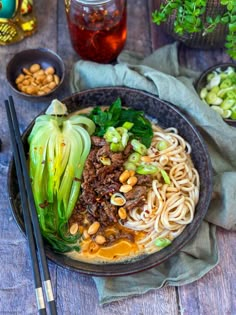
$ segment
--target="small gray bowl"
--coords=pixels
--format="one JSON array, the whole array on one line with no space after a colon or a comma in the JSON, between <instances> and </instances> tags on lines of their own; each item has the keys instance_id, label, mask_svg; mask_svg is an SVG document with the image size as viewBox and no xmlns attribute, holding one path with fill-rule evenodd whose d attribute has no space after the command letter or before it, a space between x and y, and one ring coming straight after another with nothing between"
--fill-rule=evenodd
<instances>
[{"instance_id":1,"label":"small gray bowl","mask_svg":"<svg viewBox=\"0 0 236 315\"><path fill-rule=\"evenodd\" d=\"M207 76L215 70L219 68L220 69L224 71L225 70L229 67L231 67L235 69L236 72L236 64L234 63L230 63L230 62L228 63L220 63L215 65L208 68L204 71L202 73L196 81L194 85L195 85L195 88L199 96L201 91L206 85L207 83ZM233 120L229 118L224 119L224 121L230 125L236 127L236 120Z\"/></svg>"},{"instance_id":2,"label":"small gray bowl","mask_svg":"<svg viewBox=\"0 0 236 315\"><path fill-rule=\"evenodd\" d=\"M23 98L27 100L48 100L49 97L54 96L59 90L63 83L65 74L65 68L64 63L60 56L53 51L45 48L37 48L35 49L30 49L24 50L14 55L14 56L9 62L6 68L6 74L7 80L14 93ZM60 80L59 84L52 90L48 93L43 95L32 95L22 92L17 88L16 79L18 75L22 73L22 68L29 68L33 64L39 64L43 70L51 66L55 69L55 73L59 76Z\"/></svg>"}]
</instances>

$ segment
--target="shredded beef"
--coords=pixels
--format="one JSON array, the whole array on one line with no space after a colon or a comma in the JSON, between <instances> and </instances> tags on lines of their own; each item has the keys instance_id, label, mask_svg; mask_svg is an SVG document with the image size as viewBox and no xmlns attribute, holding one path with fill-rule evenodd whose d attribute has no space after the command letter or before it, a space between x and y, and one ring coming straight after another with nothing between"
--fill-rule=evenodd
<instances>
[{"instance_id":1,"label":"shredded beef","mask_svg":"<svg viewBox=\"0 0 236 315\"><path fill-rule=\"evenodd\" d=\"M132 190L125 194L126 202L125 207L127 211L130 211L131 209L139 206L140 207L144 204L146 195L146 187L144 186L134 186Z\"/></svg>"},{"instance_id":2,"label":"shredded beef","mask_svg":"<svg viewBox=\"0 0 236 315\"><path fill-rule=\"evenodd\" d=\"M110 150L109 146L103 138L92 136L91 139L92 143L92 147L85 164L81 187L81 194L71 217L69 224L76 222L81 225L88 226L98 220L101 226L101 231L107 227L112 226L117 223L119 219L118 212L119 207L111 204L110 199L112 194L119 191L122 184L120 183L119 178L121 174L124 170L123 165L124 163L132 152L132 147L130 143L128 144L123 152L114 153ZM128 212L135 207L141 207L145 201L147 191L147 187L151 185L152 179L150 175L136 175L138 178L138 182L132 189L132 190L124 195L126 199L125 209ZM107 237L106 246L119 239L127 239L133 242L134 240L134 231L126 231L123 229L117 229L115 233ZM110 159L110 165L103 165L101 158L106 158Z\"/></svg>"}]
</instances>

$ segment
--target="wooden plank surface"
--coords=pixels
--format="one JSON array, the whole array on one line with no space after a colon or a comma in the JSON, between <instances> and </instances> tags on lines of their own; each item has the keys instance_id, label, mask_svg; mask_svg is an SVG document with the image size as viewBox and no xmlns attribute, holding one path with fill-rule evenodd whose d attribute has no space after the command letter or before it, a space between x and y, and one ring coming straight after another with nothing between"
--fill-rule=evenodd
<instances>
[{"instance_id":1,"label":"wooden plank surface","mask_svg":"<svg viewBox=\"0 0 236 315\"><path fill-rule=\"evenodd\" d=\"M219 229L218 234L218 240L221 260L219 265L204 277L194 283L177 288L165 287L159 290L154 290L145 294L109 304L103 307L99 305L97 291L92 278L78 273L69 271L50 263L49 264L57 301L58 313L67 315L111 315L150 315L163 314L205 315L236 314L236 254L235 250L236 244L235 233ZM40 47L46 47L58 52L66 63L66 83L57 98L63 98L69 94L68 85L69 72L73 63L79 58L71 47L66 20L63 1L51 0L35 1L39 25L39 31L33 36L18 44L0 48L0 136L3 141L2 151L0 155L0 211L1 215L0 236L0 314L37 314L32 281L32 276L26 241L14 222L8 201L7 186L7 173L11 152L5 111L3 105L3 100L11 93L5 79L5 67L10 58L17 52L27 48ZM155 49L174 41L150 22L154 1L128 0L128 36L125 48L140 53L145 56L149 55ZM221 61L228 61L229 57L221 50L213 51L206 51L190 49L180 45L179 51L181 64L195 70L202 70L211 65ZM34 104L17 98L17 112L20 123L21 131L23 131L31 120L48 104L44 102Z\"/></svg>"}]
</instances>

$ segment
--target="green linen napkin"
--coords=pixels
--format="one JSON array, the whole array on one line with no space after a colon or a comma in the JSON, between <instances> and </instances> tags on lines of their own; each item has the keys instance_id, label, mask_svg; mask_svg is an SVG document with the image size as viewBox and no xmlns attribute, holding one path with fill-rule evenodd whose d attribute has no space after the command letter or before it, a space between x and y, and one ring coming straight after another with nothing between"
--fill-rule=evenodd
<instances>
[{"instance_id":1,"label":"green linen napkin","mask_svg":"<svg viewBox=\"0 0 236 315\"><path fill-rule=\"evenodd\" d=\"M192 119L206 141L210 154L214 172L214 194L207 215L195 237L178 253L162 264L148 271L138 273L133 276L106 278L94 278L98 290L100 303L102 304L118 300L126 297L144 293L152 289L160 288L165 285L178 286L192 282L203 276L218 263L218 254L216 236L216 225L229 230L236 230L236 208L235 204L236 188L236 129L226 124L217 113L212 110L200 100L193 87L193 81L199 74L189 70L181 68L178 63L177 43L159 49L146 59L131 52L125 51L120 55L116 65L103 65L81 60L74 64L71 74L71 92L79 91L90 88L109 86L125 86L140 89L157 95L162 99L175 104L183 113L187 113Z\"/></svg>"}]
</instances>

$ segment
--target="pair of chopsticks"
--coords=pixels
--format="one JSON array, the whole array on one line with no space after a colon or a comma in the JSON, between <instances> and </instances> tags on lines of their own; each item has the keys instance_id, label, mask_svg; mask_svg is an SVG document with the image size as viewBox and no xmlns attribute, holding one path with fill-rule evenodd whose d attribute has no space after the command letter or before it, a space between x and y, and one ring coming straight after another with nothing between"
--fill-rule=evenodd
<instances>
[{"instance_id":1,"label":"pair of chopsticks","mask_svg":"<svg viewBox=\"0 0 236 315\"><path fill-rule=\"evenodd\" d=\"M56 305L53 294L50 276L44 249L43 241L38 220L37 212L34 201L30 180L28 173L26 159L20 133L13 99L10 95L9 100L5 100L5 104L11 139L18 182L22 205L24 222L29 248L31 259L34 281L38 310L39 314L47 314L47 311L45 303L45 297L47 302L49 307L49 313L53 315L57 314ZM44 288L45 295L44 297L43 291L43 286ZM42 280L41 279L41 273L42 275Z\"/></svg>"}]
</instances>

